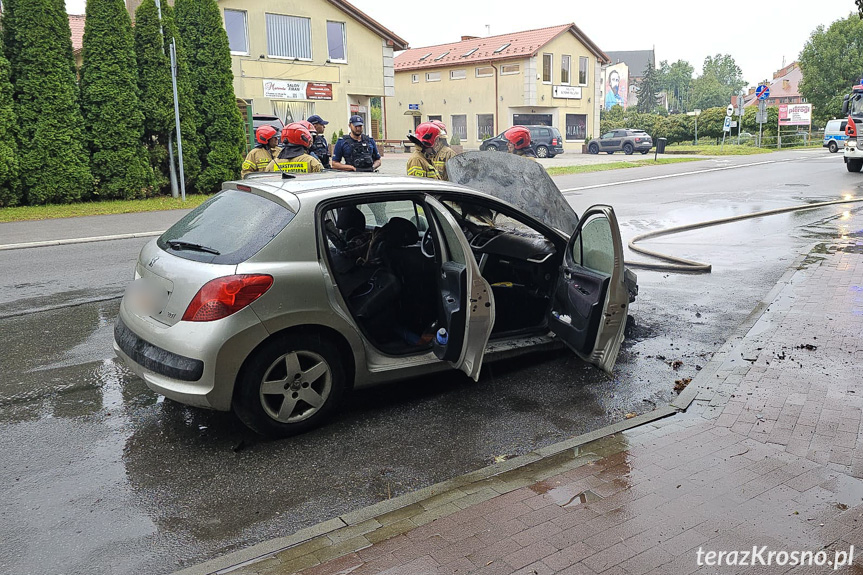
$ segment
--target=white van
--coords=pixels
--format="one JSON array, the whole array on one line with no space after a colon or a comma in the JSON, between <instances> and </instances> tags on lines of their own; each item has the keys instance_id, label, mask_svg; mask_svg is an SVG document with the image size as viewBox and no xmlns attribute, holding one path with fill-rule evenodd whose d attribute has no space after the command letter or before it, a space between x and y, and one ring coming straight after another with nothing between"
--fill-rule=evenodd
<instances>
[{"instance_id":1,"label":"white van","mask_svg":"<svg viewBox=\"0 0 863 575\"><path fill-rule=\"evenodd\" d=\"M825 128L823 146L828 148L831 153L837 152L840 147L844 146L844 142L847 138L845 131L847 123L847 119L836 119L828 121L828 122Z\"/></svg>"}]
</instances>

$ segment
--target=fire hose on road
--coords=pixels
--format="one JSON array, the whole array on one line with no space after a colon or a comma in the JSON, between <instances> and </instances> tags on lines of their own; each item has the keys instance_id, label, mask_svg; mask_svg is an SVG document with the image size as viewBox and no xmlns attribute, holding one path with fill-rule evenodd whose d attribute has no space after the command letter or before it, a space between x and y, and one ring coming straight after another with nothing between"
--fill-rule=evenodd
<instances>
[{"instance_id":1,"label":"fire hose on road","mask_svg":"<svg viewBox=\"0 0 863 575\"><path fill-rule=\"evenodd\" d=\"M760 217L795 211L814 209L832 205L848 203L863 202L863 198L855 197L854 198L800 205L734 216L668 228L638 235L629 242L628 246L632 251L672 263L660 263L637 261L626 261L624 265L634 268L662 271L706 273L711 272L712 265L665 254L635 246L636 243L649 239L709 227Z\"/></svg>"}]
</instances>

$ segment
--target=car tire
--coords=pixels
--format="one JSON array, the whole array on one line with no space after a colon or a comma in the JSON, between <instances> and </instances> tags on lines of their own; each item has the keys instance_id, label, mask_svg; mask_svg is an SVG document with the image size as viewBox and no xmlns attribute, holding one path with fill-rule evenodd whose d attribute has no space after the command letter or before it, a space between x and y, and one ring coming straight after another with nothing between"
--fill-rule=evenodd
<instances>
[{"instance_id":1,"label":"car tire","mask_svg":"<svg viewBox=\"0 0 863 575\"><path fill-rule=\"evenodd\" d=\"M599 147L597 144L593 143L588 146L588 152L591 154L598 154L599 152Z\"/></svg>"},{"instance_id":2,"label":"car tire","mask_svg":"<svg viewBox=\"0 0 863 575\"><path fill-rule=\"evenodd\" d=\"M494 145L488 145L488 146L485 151L496 152L498 151L498 148Z\"/></svg>"},{"instance_id":3,"label":"car tire","mask_svg":"<svg viewBox=\"0 0 863 575\"><path fill-rule=\"evenodd\" d=\"M541 145L536 148L536 153L538 158L545 158L549 157L549 152L547 147L543 145Z\"/></svg>"},{"instance_id":4,"label":"car tire","mask_svg":"<svg viewBox=\"0 0 863 575\"><path fill-rule=\"evenodd\" d=\"M848 159L846 163L846 167L848 172L860 172L863 167L863 160L857 159Z\"/></svg>"},{"instance_id":5,"label":"car tire","mask_svg":"<svg viewBox=\"0 0 863 575\"><path fill-rule=\"evenodd\" d=\"M632 155L634 149L631 143L625 143L623 146L623 152L627 155Z\"/></svg>"},{"instance_id":6,"label":"car tire","mask_svg":"<svg viewBox=\"0 0 863 575\"><path fill-rule=\"evenodd\" d=\"M232 408L241 421L259 434L273 438L287 437L305 432L318 426L330 416L340 400L346 387L345 370L336 345L326 338L315 335L300 335L295 333L276 337L265 342L248 357L241 370L235 386ZM284 404L292 400L294 405Z\"/></svg>"},{"instance_id":7,"label":"car tire","mask_svg":"<svg viewBox=\"0 0 863 575\"><path fill-rule=\"evenodd\" d=\"M828 148L831 153L836 153L838 150L838 146L835 140L831 140L828 145Z\"/></svg>"}]
</instances>

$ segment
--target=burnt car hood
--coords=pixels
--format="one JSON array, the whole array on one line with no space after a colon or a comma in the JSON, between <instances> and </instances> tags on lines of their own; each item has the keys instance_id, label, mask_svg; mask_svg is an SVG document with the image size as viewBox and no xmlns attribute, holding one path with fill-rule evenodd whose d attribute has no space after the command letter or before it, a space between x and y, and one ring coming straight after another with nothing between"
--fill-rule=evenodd
<instances>
[{"instance_id":1,"label":"burnt car hood","mask_svg":"<svg viewBox=\"0 0 863 575\"><path fill-rule=\"evenodd\" d=\"M576 228L579 218L540 163L527 158L508 153L471 151L460 154L447 161L446 170L450 181L484 192L517 207L526 214L541 222L570 236Z\"/></svg>"}]
</instances>

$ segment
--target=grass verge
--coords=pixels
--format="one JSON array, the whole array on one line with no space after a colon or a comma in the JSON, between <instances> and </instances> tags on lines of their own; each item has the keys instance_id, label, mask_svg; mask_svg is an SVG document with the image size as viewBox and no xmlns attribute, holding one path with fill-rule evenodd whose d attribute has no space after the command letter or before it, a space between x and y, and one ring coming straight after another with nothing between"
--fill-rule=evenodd
<instances>
[{"instance_id":1,"label":"grass verge","mask_svg":"<svg viewBox=\"0 0 863 575\"><path fill-rule=\"evenodd\" d=\"M0 223L19 221L52 219L73 217L131 213L179 209L188 209L195 208L211 196L208 195L187 195L185 204L179 198L165 197L159 197L140 200L116 200L89 202L70 204L57 204L38 206L8 207L0 209Z\"/></svg>"},{"instance_id":2,"label":"grass verge","mask_svg":"<svg viewBox=\"0 0 863 575\"><path fill-rule=\"evenodd\" d=\"M674 144L666 147L666 154L672 155L676 154L699 155L724 156L752 155L769 153L777 151L775 147L771 148L759 148L754 146L746 145L726 144L725 146L709 144L710 145L699 144L699 146Z\"/></svg>"},{"instance_id":3,"label":"grass verge","mask_svg":"<svg viewBox=\"0 0 863 575\"><path fill-rule=\"evenodd\" d=\"M669 164L698 161L703 159L689 157L687 158L661 158L656 160L650 159L644 159L632 161L623 160L618 162L575 166L551 167L546 169L550 176L604 171L620 169L633 168L664 164Z\"/></svg>"}]
</instances>

